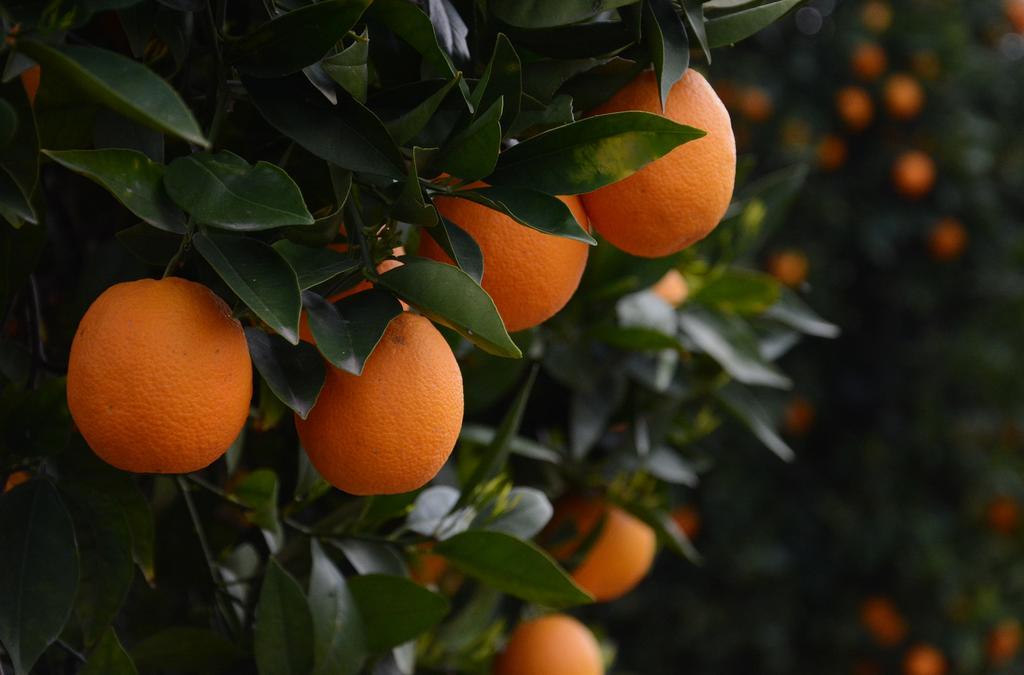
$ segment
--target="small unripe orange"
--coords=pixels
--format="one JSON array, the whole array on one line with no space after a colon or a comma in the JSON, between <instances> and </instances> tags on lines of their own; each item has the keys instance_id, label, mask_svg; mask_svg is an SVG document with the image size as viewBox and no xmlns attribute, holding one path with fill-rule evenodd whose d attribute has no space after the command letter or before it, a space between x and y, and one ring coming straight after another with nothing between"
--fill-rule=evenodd
<instances>
[{"instance_id":1,"label":"small unripe orange","mask_svg":"<svg viewBox=\"0 0 1024 675\"><path fill-rule=\"evenodd\" d=\"M888 63L885 51L877 43L870 42L861 44L854 50L851 60L851 69L856 77L864 81L873 81L879 78L886 70Z\"/></svg>"},{"instance_id":2,"label":"small unripe orange","mask_svg":"<svg viewBox=\"0 0 1024 675\"><path fill-rule=\"evenodd\" d=\"M801 285L806 280L809 268L809 262L805 254L799 250L789 249L777 253L770 258L768 264L768 272L784 285L795 288Z\"/></svg>"},{"instance_id":3,"label":"small unripe orange","mask_svg":"<svg viewBox=\"0 0 1024 675\"><path fill-rule=\"evenodd\" d=\"M864 130L870 125L874 117L874 104L868 92L863 88L856 86L847 86L837 92L835 101L838 114L840 118L849 129L856 132Z\"/></svg>"},{"instance_id":4,"label":"small unripe orange","mask_svg":"<svg viewBox=\"0 0 1024 675\"><path fill-rule=\"evenodd\" d=\"M921 151L914 150L905 152L898 157L892 166L892 179L895 190L903 197L912 201L921 199L930 193L934 186L936 175L936 168L934 162L929 155Z\"/></svg>"},{"instance_id":5,"label":"small unripe orange","mask_svg":"<svg viewBox=\"0 0 1024 675\"><path fill-rule=\"evenodd\" d=\"M904 73L897 73L892 75L887 79L884 91L884 98L887 111L892 118L903 121L914 119L920 114L925 102L925 93L920 84L912 77Z\"/></svg>"},{"instance_id":6,"label":"small unripe orange","mask_svg":"<svg viewBox=\"0 0 1024 675\"><path fill-rule=\"evenodd\" d=\"M950 261L960 257L967 245L968 237L966 230L962 223L954 218L944 218L935 224L928 236L928 248L932 258L937 261L944 262Z\"/></svg>"}]
</instances>

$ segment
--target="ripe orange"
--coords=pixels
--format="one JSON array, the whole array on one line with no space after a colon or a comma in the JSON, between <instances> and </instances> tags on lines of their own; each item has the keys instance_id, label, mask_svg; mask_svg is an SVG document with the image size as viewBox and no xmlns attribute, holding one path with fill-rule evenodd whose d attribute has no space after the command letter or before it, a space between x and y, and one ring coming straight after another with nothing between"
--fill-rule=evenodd
<instances>
[{"instance_id":1,"label":"ripe orange","mask_svg":"<svg viewBox=\"0 0 1024 675\"><path fill-rule=\"evenodd\" d=\"M5 493L26 482L31 479L31 474L27 471L21 470L10 473L4 485L2 492Z\"/></svg>"},{"instance_id":2,"label":"ripe orange","mask_svg":"<svg viewBox=\"0 0 1024 675\"><path fill-rule=\"evenodd\" d=\"M672 513L672 517L676 524L689 540L693 540L697 535L700 530L701 524L701 518L699 513L695 507L688 505L677 507Z\"/></svg>"},{"instance_id":3,"label":"ripe orange","mask_svg":"<svg viewBox=\"0 0 1024 675\"><path fill-rule=\"evenodd\" d=\"M892 647L897 645L905 639L907 634L907 624L901 613L890 599L882 596L875 596L865 600L861 606L860 615L862 624L878 645L885 647Z\"/></svg>"},{"instance_id":4,"label":"ripe orange","mask_svg":"<svg viewBox=\"0 0 1024 675\"><path fill-rule=\"evenodd\" d=\"M553 517L542 535L542 540L549 542L552 555L564 561L572 557L594 532L594 528L602 525L600 532L580 563L572 572L573 579L599 601L615 600L632 590L647 574L653 562L656 551L656 535L650 527L622 509L598 499L572 496L559 501Z\"/></svg>"},{"instance_id":5,"label":"ripe orange","mask_svg":"<svg viewBox=\"0 0 1024 675\"><path fill-rule=\"evenodd\" d=\"M936 175L936 167L930 156L921 151L915 150L902 153L896 160L892 168L892 179L894 187L899 194L910 200L918 200L929 194L934 186Z\"/></svg>"},{"instance_id":6,"label":"ripe orange","mask_svg":"<svg viewBox=\"0 0 1024 675\"><path fill-rule=\"evenodd\" d=\"M505 648L495 661L494 675L601 675L605 672L600 646L588 628L572 617L562 614L553 614L522 623L513 631Z\"/></svg>"},{"instance_id":7,"label":"ripe orange","mask_svg":"<svg viewBox=\"0 0 1024 675\"><path fill-rule=\"evenodd\" d=\"M789 403L784 411L783 420L783 428L786 433L792 436L798 437L806 435L812 427L815 419L815 410L813 404L805 398L801 397L794 397Z\"/></svg>"},{"instance_id":8,"label":"ripe orange","mask_svg":"<svg viewBox=\"0 0 1024 675\"><path fill-rule=\"evenodd\" d=\"M968 236L965 228L960 221L951 217L943 219L936 223L929 234L928 241L928 247L932 258L942 262L954 260L962 254L967 244Z\"/></svg>"},{"instance_id":9,"label":"ripe orange","mask_svg":"<svg viewBox=\"0 0 1024 675\"><path fill-rule=\"evenodd\" d=\"M432 552L433 546L432 542L425 542L418 545L410 560L409 566L411 579L420 585L436 587L443 593L450 595L457 591L463 580L461 574L451 568L445 558Z\"/></svg>"},{"instance_id":10,"label":"ripe orange","mask_svg":"<svg viewBox=\"0 0 1024 675\"><path fill-rule=\"evenodd\" d=\"M677 269L673 268L666 272L660 280L651 287L652 292L673 307L677 307L685 302L689 294L688 284L683 276Z\"/></svg>"},{"instance_id":11,"label":"ripe orange","mask_svg":"<svg viewBox=\"0 0 1024 675\"><path fill-rule=\"evenodd\" d=\"M903 665L904 675L944 675L947 670L947 663L943 653L931 645L921 644L910 648L905 656Z\"/></svg>"},{"instance_id":12,"label":"ripe orange","mask_svg":"<svg viewBox=\"0 0 1024 675\"><path fill-rule=\"evenodd\" d=\"M579 285L588 255L588 245L582 242L548 234L529 228L494 210L463 199L439 196L434 202L440 213L470 234L480 247L484 265L482 286L491 297L509 332L515 332L534 327L552 317L566 305ZM418 254L446 263L452 262L445 252L429 237L422 237ZM561 197L582 227L588 228L587 215L577 197Z\"/></svg>"},{"instance_id":13,"label":"ripe orange","mask_svg":"<svg viewBox=\"0 0 1024 675\"><path fill-rule=\"evenodd\" d=\"M868 92L863 88L850 85L839 90L835 99L837 111L841 119L848 128L853 131L861 131L868 127L874 118L874 104Z\"/></svg>"},{"instance_id":14,"label":"ripe orange","mask_svg":"<svg viewBox=\"0 0 1024 675\"><path fill-rule=\"evenodd\" d=\"M220 457L238 436L248 416L252 389L252 368L244 332L224 302L204 285L174 277L160 280L148 279L117 284L104 291L91 305L80 322L71 347L67 381L67 397L70 413L89 446L105 461L122 470L144 473L187 473L202 469Z\"/></svg>"},{"instance_id":15,"label":"ripe orange","mask_svg":"<svg viewBox=\"0 0 1024 675\"><path fill-rule=\"evenodd\" d=\"M806 280L809 267L809 262L805 254L798 250L791 249L782 251L772 256L768 263L768 272L783 284L790 287L798 287Z\"/></svg>"},{"instance_id":16,"label":"ripe orange","mask_svg":"<svg viewBox=\"0 0 1024 675\"><path fill-rule=\"evenodd\" d=\"M1024 33L1024 0L1006 0L1004 7L1006 15L1012 26L1017 32Z\"/></svg>"},{"instance_id":17,"label":"ripe orange","mask_svg":"<svg viewBox=\"0 0 1024 675\"><path fill-rule=\"evenodd\" d=\"M987 641L986 650L989 663L997 668L1006 665L1013 660L1019 651L1024 637L1020 623L1011 619L1002 622L992 630Z\"/></svg>"},{"instance_id":18,"label":"ripe orange","mask_svg":"<svg viewBox=\"0 0 1024 675\"><path fill-rule=\"evenodd\" d=\"M749 120L757 123L767 121L772 115L774 111L774 105L771 97L765 89L760 87L755 86L744 89L741 94L739 100L739 111Z\"/></svg>"},{"instance_id":19,"label":"ripe orange","mask_svg":"<svg viewBox=\"0 0 1024 675\"><path fill-rule=\"evenodd\" d=\"M828 134L822 138L817 147L817 155L818 165L825 171L833 172L839 169L845 162L847 155L847 145L843 139L833 134Z\"/></svg>"},{"instance_id":20,"label":"ripe orange","mask_svg":"<svg viewBox=\"0 0 1024 675\"><path fill-rule=\"evenodd\" d=\"M985 514L986 521L990 529L1000 534L1011 535L1016 531L1019 523L1019 509L1017 501L1006 495L996 497L988 504Z\"/></svg>"},{"instance_id":21,"label":"ripe orange","mask_svg":"<svg viewBox=\"0 0 1024 675\"><path fill-rule=\"evenodd\" d=\"M433 478L448 459L460 431L463 415L462 373L448 344L427 318L406 311L392 320L359 377L331 367L317 402L306 420L295 418L300 439L313 464L324 478L338 488L354 495L397 494L417 489Z\"/></svg>"},{"instance_id":22,"label":"ripe orange","mask_svg":"<svg viewBox=\"0 0 1024 675\"><path fill-rule=\"evenodd\" d=\"M925 103L925 93L920 84L912 77L904 73L895 73L888 78L885 84L884 95L885 104L888 112L891 117L898 120L910 120L916 118L920 113Z\"/></svg>"},{"instance_id":23,"label":"ripe orange","mask_svg":"<svg viewBox=\"0 0 1024 675\"><path fill-rule=\"evenodd\" d=\"M22 72L20 78L29 100L30 104L34 104L41 80L41 67L37 65Z\"/></svg>"},{"instance_id":24,"label":"ripe orange","mask_svg":"<svg viewBox=\"0 0 1024 675\"><path fill-rule=\"evenodd\" d=\"M652 71L645 71L593 113L600 114L632 110L663 114L674 121L705 130L708 135L683 145L623 180L582 196L583 203L595 229L615 246L636 256L658 257L677 252L702 239L714 229L724 215L732 199L736 170L736 144L728 111L707 81L696 71L688 70L682 79L672 87L664 114L661 110L657 85Z\"/></svg>"},{"instance_id":25,"label":"ripe orange","mask_svg":"<svg viewBox=\"0 0 1024 675\"><path fill-rule=\"evenodd\" d=\"M864 6L861 13L861 19L863 24L871 31L877 33L883 33L890 27L893 19L893 11L891 7L888 3L881 0L869 0Z\"/></svg>"},{"instance_id":26,"label":"ripe orange","mask_svg":"<svg viewBox=\"0 0 1024 675\"><path fill-rule=\"evenodd\" d=\"M851 69L857 78L864 81L873 81L879 78L886 70L888 63L886 53L877 43L867 42L857 46L851 58Z\"/></svg>"}]
</instances>

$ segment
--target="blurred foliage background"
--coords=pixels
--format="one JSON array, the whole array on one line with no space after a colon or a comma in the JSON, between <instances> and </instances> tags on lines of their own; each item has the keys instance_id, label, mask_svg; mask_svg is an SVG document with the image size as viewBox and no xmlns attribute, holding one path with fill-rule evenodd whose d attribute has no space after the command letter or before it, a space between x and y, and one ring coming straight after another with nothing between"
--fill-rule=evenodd
<instances>
[{"instance_id":1,"label":"blurred foliage background","mask_svg":"<svg viewBox=\"0 0 1024 675\"><path fill-rule=\"evenodd\" d=\"M701 517L696 543L704 563L681 570L669 560L632 597L596 612L619 641L621 671L641 673L932 673L913 647L932 644L948 658L950 673L1024 672L1017 648L1024 605L1024 548L1016 512L1024 490L1021 460L1021 370L1024 150L1020 123L1024 109L1024 43L1019 8L999 1L903 0L897 2L815 0L750 41L716 54L711 74L732 113L741 152L758 157L757 173L803 161L814 167L787 220L773 233L760 263L780 272L779 254L806 260L807 278L800 284L815 308L844 329L836 341L811 341L782 363L797 383L792 398L779 397L776 409L799 458L788 466L729 434L718 434L702 444L714 464L692 496ZM936 164L935 188L917 200L901 195L892 167L901 152L923 150ZM853 86L867 93L872 109L862 129L851 128L840 90ZM891 88L903 76L920 85L925 98L919 113L910 115Z\"/></svg>"}]
</instances>

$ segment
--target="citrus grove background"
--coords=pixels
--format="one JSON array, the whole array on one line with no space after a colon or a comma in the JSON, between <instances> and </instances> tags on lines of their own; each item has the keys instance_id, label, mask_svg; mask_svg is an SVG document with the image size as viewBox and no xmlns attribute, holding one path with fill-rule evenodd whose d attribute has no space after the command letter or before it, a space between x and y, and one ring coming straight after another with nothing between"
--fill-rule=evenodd
<instances>
[{"instance_id":1,"label":"citrus grove background","mask_svg":"<svg viewBox=\"0 0 1024 675\"><path fill-rule=\"evenodd\" d=\"M3 334L0 338L0 669L16 673L509 673L1014 672L1020 635L1016 372L1020 208L1024 150L1016 132L1023 107L1024 6L1016 2L609 1L295 0L58 0L0 3L4 33L0 134Z\"/></svg>"}]
</instances>

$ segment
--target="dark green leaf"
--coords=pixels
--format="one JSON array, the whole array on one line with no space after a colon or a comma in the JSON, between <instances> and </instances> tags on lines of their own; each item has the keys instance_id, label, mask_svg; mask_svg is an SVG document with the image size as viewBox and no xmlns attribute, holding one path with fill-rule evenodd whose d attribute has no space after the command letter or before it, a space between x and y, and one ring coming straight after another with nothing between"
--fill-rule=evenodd
<instances>
[{"instance_id":1,"label":"dark green leaf","mask_svg":"<svg viewBox=\"0 0 1024 675\"><path fill-rule=\"evenodd\" d=\"M14 108L6 100L0 99L0 148L4 148L14 137L18 127L18 116Z\"/></svg>"},{"instance_id":2,"label":"dark green leaf","mask_svg":"<svg viewBox=\"0 0 1024 675\"><path fill-rule=\"evenodd\" d=\"M164 182L169 194L179 206L191 214L197 223L238 231L252 231L297 224L313 225L314 219L306 208L300 189L282 168L262 161L253 166L240 157L228 151L214 153L197 153L178 158L168 165Z\"/></svg>"},{"instance_id":3,"label":"dark green leaf","mask_svg":"<svg viewBox=\"0 0 1024 675\"><path fill-rule=\"evenodd\" d=\"M146 223L141 222L133 226L118 231L115 236L130 252L148 265L164 268L178 251L181 244L182 235L168 232L154 227Z\"/></svg>"},{"instance_id":4,"label":"dark green leaf","mask_svg":"<svg viewBox=\"0 0 1024 675\"><path fill-rule=\"evenodd\" d=\"M643 59L616 56L601 64L572 78L559 90L559 94L572 97L574 110L579 111L589 111L607 101L645 69L648 63Z\"/></svg>"},{"instance_id":5,"label":"dark green leaf","mask_svg":"<svg viewBox=\"0 0 1024 675\"><path fill-rule=\"evenodd\" d=\"M711 63L711 56L706 29L702 0L681 0L681 2L688 24L696 37L701 48L708 63Z\"/></svg>"},{"instance_id":6,"label":"dark green leaf","mask_svg":"<svg viewBox=\"0 0 1024 675\"><path fill-rule=\"evenodd\" d=\"M369 44L368 30L364 30L362 34L355 37L353 43L338 53L323 60L321 64L324 70L335 82L346 90L360 103L365 103L367 91Z\"/></svg>"},{"instance_id":7,"label":"dark green leaf","mask_svg":"<svg viewBox=\"0 0 1024 675\"><path fill-rule=\"evenodd\" d=\"M706 310L692 307L679 314L680 327L698 347L721 365L724 370L737 380L745 384L765 386L787 389L792 386L791 380L765 360L760 354L757 341L750 327L738 317L712 313Z\"/></svg>"},{"instance_id":8,"label":"dark green leaf","mask_svg":"<svg viewBox=\"0 0 1024 675\"><path fill-rule=\"evenodd\" d=\"M511 43L504 34L499 33L497 37L491 58L474 93L472 102L477 111L486 110L498 100L502 98L503 106L501 117L501 126L506 136L520 109L523 87L522 68L519 57Z\"/></svg>"},{"instance_id":9,"label":"dark green leaf","mask_svg":"<svg viewBox=\"0 0 1024 675\"><path fill-rule=\"evenodd\" d=\"M362 575L377 574L400 576L408 576L409 571L404 558L396 549L394 545L388 543L351 538L336 540L331 541L342 552L358 573ZM380 503L389 503L393 504L396 499L401 504L412 500L414 493L406 493L405 498L394 495L383 497L371 497L371 508ZM397 516L395 512L389 512L390 517Z\"/></svg>"},{"instance_id":10,"label":"dark green leaf","mask_svg":"<svg viewBox=\"0 0 1024 675\"><path fill-rule=\"evenodd\" d=\"M479 514L473 524L473 528L504 533L519 539L531 539L540 532L552 517L554 509L548 497L540 490L528 487L516 487L511 489L507 495L492 503Z\"/></svg>"},{"instance_id":11,"label":"dark green leaf","mask_svg":"<svg viewBox=\"0 0 1024 675\"><path fill-rule=\"evenodd\" d=\"M522 353L508 335L491 298L469 275L456 267L426 259L412 257L403 259L404 264L381 275L379 284L390 289L429 317L457 331L482 349L496 355L518 358Z\"/></svg>"},{"instance_id":12,"label":"dark green leaf","mask_svg":"<svg viewBox=\"0 0 1024 675\"><path fill-rule=\"evenodd\" d=\"M778 0L759 6L707 19L705 25L709 47L715 48L733 44L742 40L756 33L782 17L803 0Z\"/></svg>"},{"instance_id":13,"label":"dark green leaf","mask_svg":"<svg viewBox=\"0 0 1024 675\"><path fill-rule=\"evenodd\" d=\"M492 172L498 160L502 133L500 123L504 104L500 98L483 113L446 143L432 163L437 169L467 181L473 181L488 175Z\"/></svg>"},{"instance_id":14,"label":"dark green leaf","mask_svg":"<svg viewBox=\"0 0 1024 675\"><path fill-rule=\"evenodd\" d=\"M696 564L701 563L701 556L693 545L668 512L647 508L640 504L633 503L621 505L635 516L649 525L656 533L660 541L665 544L668 549Z\"/></svg>"},{"instance_id":15,"label":"dark green leaf","mask_svg":"<svg viewBox=\"0 0 1024 675\"><path fill-rule=\"evenodd\" d=\"M47 240L45 228L39 227L22 227L17 229L6 226L0 226L0 270L4 271L0 275L0 314L6 316L8 305L26 282L36 265Z\"/></svg>"},{"instance_id":16,"label":"dark green leaf","mask_svg":"<svg viewBox=\"0 0 1024 675\"><path fill-rule=\"evenodd\" d=\"M526 139L549 129L572 123L575 119L571 97L563 95L557 96L550 104L544 105L540 104L530 97L523 95L523 106L507 135Z\"/></svg>"},{"instance_id":17,"label":"dark green leaf","mask_svg":"<svg viewBox=\"0 0 1024 675\"><path fill-rule=\"evenodd\" d=\"M462 78L461 73L456 73L454 77L442 85L436 92L425 98L413 108L396 118L385 122L386 127L396 142L403 145L409 142L419 134L428 123L454 86L461 82Z\"/></svg>"},{"instance_id":18,"label":"dark green leaf","mask_svg":"<svg viewBox=\"0 0 1024 675\"><path fill-rule=\"evenodd\" d=\"M78 583L79 569L74 530L71 519L55 488L47 480L31 480L0 497L0 536L4 553L0 557L0 640L14 666L15 675L27 675L45 648L59 636L70 614Z\"/></svg>"},{"instance_id":19,"label":"dark green leaf","mask_svg":"<svg viewBox=\"0 0 1024 675\"><path fill-rule=\"evenodd\" d=\"M314 666L313 675L355 675L360 672L366 659L366 639L362 622L356 602L340 572L315 539L311 539L311 567L308 598L313 620L314 644Z\"/></svg>"},{"instance_id":20,"label":"dark green leaf","mask_svg":"<svg viewBox=\"0 0 1024 675\"><path fill-rule=\"evenodd\" d=\"M271 551L277 550L283 540L283 531L278 515L278 499L279 487L277 475L272 470L263 468L248 474L234 487L233 494L249 510L248 521L264 530Z\"/></svg>"},{"instance_id":21,"label":"dark green leaf","mask_svg":"<svg viewBox=\"0 0 1024 675\"><path fill-rule=\"evenodd\" d=\"M356 23L372 0L324 0L285 13L258 27L246 35L229 43L228 58L236 63L239 71L259 77L279 77L292 74L321 59Z\"/></svg>"},{"instance_id":22,"label":"dark green leaf","mask_svg":"<svg viewBox=\"0 0 1024 675\"><path fill-rule=\"evenodd\" d=\"M310 608L298 583L275 559L271 558L266 570L255 617L254 646L257 668L260 675L307 675L313 668L314 627Z\"/></svg>"},{"instance_id":23,"label":"dark green leaf","mask_svg":"<svg viewBox=\"0 0 1024 675\"><path fill-rule=\"evenodd\" d=\"M501 532L472 530L464 532L437 544L433 550L452 562L466 573L505 593L552 608L560 608L592 602L591 596L574 583L550 556L535 545Z\"/></svg>"},{"instance_id":24,"label":"dark green leaf","mask_svg":"<svg viewBox=\"0 0 1024 675\"><path fill-rule=\"evenodd\" d=\"M63 166L87 177L106 189L127 208L144 221L164 231L183 235L186 231L185 216L164 191L163 180L165 171L163 166L154 162L142 153L133 150L111 149L93 150L44 151L45 154Z\"/></svg>"},{"instance_id":25,"label":"dark green leaf","mask_svg":"<svg viewBox=\"0 0 1024 675\"><path fill-rule=\"evenodd\" d=\"M555 3L548 0L492 0L489 4L490 10L501 20L511 25L526 28L541 28L559 26L580 22L603 12L624 6L634 4L638 0L559 0Z\"/></svg>"},{"instance_id":26,"label":"dark green leaf","mask_svg":"<svg viewBox=\"0 0 1024 675\"><path fill-rule=\"evenodd\" d=\"M404 161L386 129L376 116L345 92L339 92L337 105L333 106L299 74L281 80L244 79L245 86L262 115L273 126L313 154L341 168L398 179L405 176Z\"/></svg>"},{"instance_id":27,"label":"dark green leaf","mask_svg":"<svg viewBox=\"0 0 1024 675\"><path fill-rule=\"evenodd\" d=\"M736 268L729 268L700 287L692 296L691 300L729 313L750 314L761 314L780 299L780 284L771 276L755 271Z\"/></svg>"},{"instance_id":28,"label":"dark green leaf","mask_svg":"<svg viewBox=\"0 0 1024 675\"><path fill-rule=\"evenodd\" d=\"M132 660L122 646L113 628L107 628L100 639L90 653L87 661L79 675L137 675L138 672Z\"/></svg>"},{"instance_id":29,"label":"dark green leaf","mask_svg":"<svg viewBox=\"0 0 1024 675\"><path fill-rule=\"evenodd\" d=\"M705 132L650 113L632 111L594 116L545 132L512 147L501 154L495 171L488 180L494 184L531 188L553 195L565 195L589 192L623 179L682 144L704 136Z\"/></svg>"},{"instance_id":30,"label":"dark green leaf","mask_svg":"<svg viewBox=\"0 0 1024 675\"><path fill-rule=\"evenodd\" d=\"M38 219L31 202L39 176L39 138L32 106L19 78L15 78L5 84L0 84L0 97L15 116L13 133L0 154L0 179L4 183L0 190L0 208L4 209L6 218L11 221L22 220L35 224Z\"/></svg>"},{"instance_id":31,"label":"dark green leaf","mask_svg":"<svg viewBox=\"0 0 1024 675\"><path fill-rule=\"evenodd\" d=\"M576 240L591 244L598 243L576 219L571 209L561 200L548 194L527 188L499 186L452 192L452 196L476 202L503 213L521 224L544 233Z\"/></svg>"},{"instance_id":32,"label":"dark green leaf","mask_svg":"<svg viewBox=\"0 0 1024 675\"><path fill-rule=\"evenodd\" d=\"M450 609L447 600L404 577L371 574L353 577L348 580L348 586L363 619L369 649L374 652L390 649L416 637L441 621Z\"/></svg>"},{"instance_id":33,"label":"dark green leaf","mask_svg":"<svg viewBox=\"0 0 1024 675\"><path fill-rule=\"evenodd\" d=\"M201 231L193 239L194 246L231 289L256 315L292 344L298 344L298 327L301 308L300 291L296 274L281 255L269 245L252 238L226 234L217 234Z\"/></svg>"},{"instance_id":34,"label":"dark green leaf","mask_svg":"<svg viewBox=\"0 0 1024 675\"><path fill-rule=\"evenodd\" d=\"M640 326L622 326L604 325L595 329L590 333L593 338L620 349L636 351L647 351L668 349L675 350L681 350L682 346L676 338L663 332L651 328Z\"/></svg>"},{"instance_id":35,"label":"dark green leaf","mask_svg":"<svg viewBox=\"0 0 1024 675\"><path fill-rule=\"evenodd\" d=\"M31 40L20 40L17 47L39 63L45 71L62 74L89 99L107 106L130 118L204 147L209 145L190 110L174 89L165 81L146 67L132 60L106 50L79 46L64 46L59 50Z\"/></svg>"},{"instance_id":36,"label":"dark green leaf","mask_svg":"<svg viewBox=\"0 0 1024 675\"><path fill-rule=\"evenodd\" d=\"M398 199L392 204L392 217L403 222L429 228L437 224L439 216L433 204L424 199L424 190L420 183L418 175L418 166L425 161L422 156L424 152L423 148L413 147L413 160L409 167L409 173Z\"/></svg>"},{"instance_id":37,"label":"dark green leaf","mask_svg":"<svg viewBox=\"0 0 1024 675\"><path fill-rule=\"evenodd\" d=\"M273 243L273 248L283 256L296 273L300 289L305 290L345 274L351 273L360 266L360 262L348 254L324 247L310 247L284 240Z\"/></svg>"},{"instance_id":38,"label":"dark green leaf","mask_svg":"<svg viewBox=\"0 0 1024 675\"><path fill-rule=\"evenodd\" d=\"M38 219L33 206L7 171L0 166L0 215L15 228L24 229L22 225L36 223Z\"/></svg>"},{"instance_id":39,"label":"dark green leaf","mask_svg":"<svg viewBox=\"0 0 1024 675\"><path fill-rule=\"evenodd\" d=\"M672 0L644 0L644 29L659 86L662 109L667 105L668 96L673 86L685 73L689 65L689 43L685 28L673 5Z\"/></svg>"},{"instance_id":40,"label":"dark green leaf","mask_svg":"<svg viewBox=\"0 0 1024 675\"><path fill-rule=\"evenodd\" d=\"M332 305L315 293L307 292L303 294L303 302L307 310L310 329L320 352L333 366L359 376L367 360L380 340L390 322L403 311L401 305L392 294L376 289L370 289L349 296Z\"/></svg>"},{"instance_id":41,"label":"dark green leaf","mask_svg":"<svg viewBox=\"0 0 1024 675\"><path fill-rule=\"evenodd\" d=\"M730 413L753 433L764 445L781 459L788 462L795 458L794 452L776 432L768 414L760 403L747 388L732 383L716 392L716 397L726 410Z\"/></svg>"},{"instance_id":42,"label":"dark green leaf","mask_svg":"<svg viewBox=\"0 0 1024 675\"><path fill-rule=\"evenodd\" d=\"M456 264L478 284L482 281L484 263L481 249L469 234L447 218L441 217L438 226L425 231L445 252Z\"/></svg>"},{"instance_id":43,"label":"dark green leaf","mask_svg":"<svg viewBox=\"0 0 1024 675\"><path fill-rule=\"evenodd\" d=\"M131 655L137 666L145 672L170 670L176 672L198 673L204 675L225 672L244 655L234 643L210 630L202 628L184 626L167 628L143 640L131 650Z\"/></svg>"},{"instance_id":44,"label":"dark green leaf","mask_svg":"<svg viewBox=\"0 0 1024 675\"><path fill-rule=\"evenodd\" d=\"M574 76L587 71L608 61L606 58L580 58L576 59L544 59L533 61L525 66L525 83L526 93L542 101L549 101L554 97L562 85Z\"/></svg>"},{"instance_id":45,"label":"dark green leaf","mask_svg":"<svg viewBox=\"0 0 1024 675\"><path fill-rule=\"evenodd\" d=\"M254 364L275 395L286 405L304 419L315 404L323 384L325 376L323 361L314 347L303 341L292 347L281 338L251 327L244 330Z\"/></svg>"},{"instance_id":46,"label":"dark green leaf","mask_svg":"<svg viewBox=\"0 0 1024 675\"><path fill-rule=\"evenodd\" d=\"M780 322L809 335L826 338L836 338L840 332L839 327L821 318L794 292L787 288L782 288L780 300L766 312L765 316Z\"/></svg>"}]
</instances>

